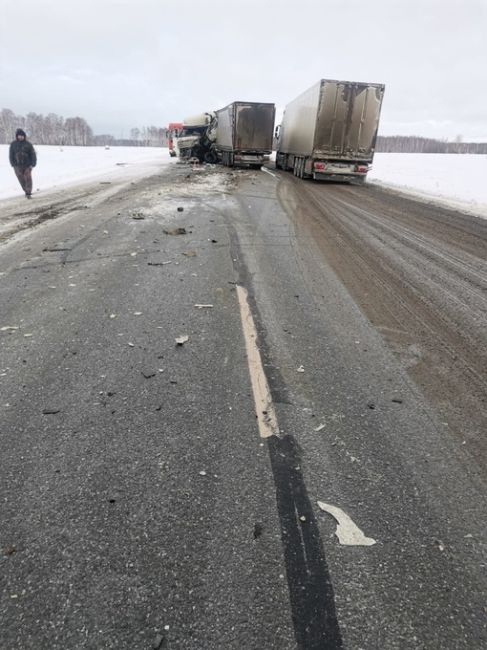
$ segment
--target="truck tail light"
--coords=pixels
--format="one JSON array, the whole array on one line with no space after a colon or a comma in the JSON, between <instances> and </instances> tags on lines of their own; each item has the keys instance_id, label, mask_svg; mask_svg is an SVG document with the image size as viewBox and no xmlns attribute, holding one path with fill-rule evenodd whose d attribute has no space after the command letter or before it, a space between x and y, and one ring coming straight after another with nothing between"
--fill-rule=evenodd
<instances>
[{"instance_id":1,"label":"truck tail light","mask_svg":"<svg viewBox=\"0 0 487 650\"><path fill-rule=\"evenodd\" d=\"M367 173L369 169L370 168L366 165L356 165L356 172L361 173Z\"/></svg>"},{"instance_id":2,"label":"truck tail light","mask_svg":"<svg viewBox=\"0 0 487 650\"><path fill-rule=\"evenodd\" d=\"M317 171L324 171L325 169L325 163L319 162L315 162L314 165L314 170Z\"/></svg>"}]
</instances>

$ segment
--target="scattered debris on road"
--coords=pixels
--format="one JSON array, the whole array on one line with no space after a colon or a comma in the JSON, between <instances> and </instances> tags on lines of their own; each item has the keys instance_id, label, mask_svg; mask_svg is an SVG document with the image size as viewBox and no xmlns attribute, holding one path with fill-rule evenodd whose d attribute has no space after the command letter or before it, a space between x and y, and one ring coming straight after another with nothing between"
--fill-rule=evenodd
<instances>
[{"instance_id":1,"label":"scattered debris on road","mask_svg":"<svg viewBox=\"0 0 487 650\"><path fill-rule=\"evenodd\" d=\"M254 529L253 534L254 540L259 538L262 535L263 531L263 525L259 523L255 523L254 525Z\"/></svg>"},{"instance_id":2,"label":"scattered debris on road","mask_svg":"<svg viewBox=\"0 0 487 650\"><path fill-rule=\"evenodd\" d=\"M16 547L12 545L11 545L4 547L3 552L4 556L10 556L14 555L17 551Z\"/></svg>"},{"instance_id":3,"label":"scattered debris on road","mask_svg":"<svg viewBox=\"0 0 487 650\"><path fill-rule=\"evenodd\" d=\"M370 546L376 544L376 540L372 538L367 537L345 512L338 507L319 501L317 503L320 509L334 517L338 524L335 532L340 544L350 546Z\"/></svg>"},{"instance_id":4,"label":"scattered debris on road","mask_svg":"<svg viewBox=\"0 0 487 650\"><path fill-rule=\"evenodd\" d=\"M195 304L194 307L200 309L202 309L213 308L213 304Z\"/></svg>"},{"instance_id":5,"label":"scattered debris on road","mask_svg":"<svg viewBox=\"0 0 487 650\"><path fill-rule=\"evenodd\" d=\"M42 414L47 415L52 415L57 414L61 411L58 409L59 410L51 409L44 409L42 412Z\"/></svg>"},{"instance_id":6,"label":"scattered debris on road","mask_svg":"<svg viewBox=\"0 0 487 650\"><path fill-rule=\"evenodd\" d=\"M184 235L188 233L184 227L178 227L170 230L163 229L163 232L168 235Z\"/></svg>"},{"instance_id":7,"label":"scattered debris on road","mask_svg":"<svg viewBox=\"0 0 487 650\"><path fill-rule=\"evenodd\" d=\"M189 341L189 336L187 335L181 335L175 339L177 346L181 346L185 343Z\"/></svg>"}]
</instances>

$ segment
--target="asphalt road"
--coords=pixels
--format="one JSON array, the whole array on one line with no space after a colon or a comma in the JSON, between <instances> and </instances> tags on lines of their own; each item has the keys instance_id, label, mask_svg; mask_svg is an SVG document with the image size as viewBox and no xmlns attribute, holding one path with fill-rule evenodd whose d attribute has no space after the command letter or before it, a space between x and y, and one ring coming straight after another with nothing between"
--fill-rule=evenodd
<instances>
[{"instance_id":1,"label":"asphalt road","mask_svg":"<svg viewBox=\"0 0 487 650\"><path fill-rule=\"evenodd\" d=\"M174 164L152 177L131 183L91 184L48 195L2 202L0 256L0 610L2 650L151 649L370 649L483 648L487 643L485 596L485 335L486 237L485 222L365 187L314 184L297 180L288 174L191 168ZM280 435L260 437L237 287L246 288L263 366ZM317 506L320 502L340 508L371 541L369 546L342 544L336 534L337 519Z\"/></svg>"}]
</instances>

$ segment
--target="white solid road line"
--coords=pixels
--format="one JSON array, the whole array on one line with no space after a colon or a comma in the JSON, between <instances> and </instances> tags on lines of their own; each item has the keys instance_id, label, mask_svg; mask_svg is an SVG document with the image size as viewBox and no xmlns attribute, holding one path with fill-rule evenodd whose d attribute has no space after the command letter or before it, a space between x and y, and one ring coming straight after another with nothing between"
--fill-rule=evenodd
<instances>
[{"instance_id":1,"label":"white solid road line","mask_svg":"<svg viewBox=\"0 0 487 650\"><path fill-rule=\"evenodd\" d=\"M247 355L249 369L260 436L264 438L279 434L279 430L277 419L268 384L263 368L262 362L259 350L257 346L257 333L248 302L248 295L246 290L237 284L236 288L239 301L242 325Z\"/></svg>"}]
</instances>

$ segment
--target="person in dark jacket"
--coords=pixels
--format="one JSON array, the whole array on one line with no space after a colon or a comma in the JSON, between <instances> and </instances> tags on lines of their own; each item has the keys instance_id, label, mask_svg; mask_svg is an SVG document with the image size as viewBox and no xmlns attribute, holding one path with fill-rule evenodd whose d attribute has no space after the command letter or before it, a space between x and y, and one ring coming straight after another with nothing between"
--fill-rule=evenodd
<instances>
[{"instance_id":1,"label":"person in dark jacket","mask_svg":"<svg viewBox=\"0 0 487 650\"><path fill-rule=\"evenodd\" d=\"M15 139L10 145L9 154L10 163L13 168L21 186L25 193L26 197L30 200L32 192L32 168L36 166L37 159L35 150L33 146L27 139L25 131L20 128L16 130Z\"/></svg>"}]
</instances>

